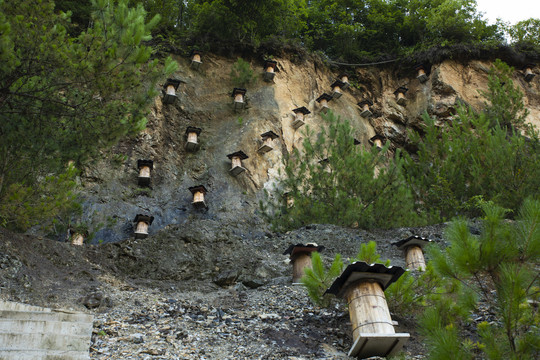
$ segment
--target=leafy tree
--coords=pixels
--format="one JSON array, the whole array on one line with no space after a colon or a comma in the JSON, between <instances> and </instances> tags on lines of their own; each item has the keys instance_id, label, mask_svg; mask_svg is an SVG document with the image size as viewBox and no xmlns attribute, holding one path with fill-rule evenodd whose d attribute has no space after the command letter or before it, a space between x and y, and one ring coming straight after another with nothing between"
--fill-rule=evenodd
<instances>
[{"instance_id":1,"label":"leafy tree","mask_svg":"<svg viewBox=\"0 0 540 360\"><path fill-rule=\"evenodd\" d=\"M0 187L0 221L2 225L22 230L39 221L34 206L45 203L58 210L69 205L70 193L74 172L67 165L70 160L77 166L90 159L125 135L133 134L145 127L146 121L144 115L156 92L157 80L175 70L175 63L168 58L163 67L157 59L151 60L152 49L142 43L150 38L150 29L159 21L158 16L146 23L144 8L128 8L125 0L115 3L104 0L93 0L92 26L75 37L67 34L68 14L55 12L52 1L24 0L17 2L0 2L0 28L2 32L2 62L0 66ZM39 217L49 217L56 213L44 211ZM56 186L41 184L43 180Z\"/></svg>"},{"instance_id":2,"label":"leafy tree","mask_svg":"<svg viewBox=\"0 0 540 360\"><path fill-rule=\"evenodd\" d=\"M261 42L270 37L294 38L298 36L305 25L304 21L305 1L285 0L260 0L248 1L226 0L194 0L192 8L192 18L191 26L192 38L196 38L198 42L203 42L222 49L233 44L248 45L257 48Z\"/></svg>"},{"instance_id":3,"label":"leafy tree","mask_svg":"<svg viewBox=\"0 0 540 360\"><path fill-rule=\"evenodd\" d=\"M412 195L406 185L402 170L402 161L398 155L395 160L388 158L388 143L381 151L376 147L366 150L354 144L353 130L348 121L342 120L330 112L324 116L325 125L317 135L307 126L302 150L295 149L285 159L285 178L279 185L294 201L294 207L283 206L281 201L275 202L271 208L265 209L266 213L272 217L274 226L279 229L290 229L313 223L328 223L345 226L357 225L362 228L380 227L385 228L418 223L423 220L414 213ZM266 203L272 203L270 199Z\"/></svg>"},{"instance_id":4,"label":"leafy tree","mask_svg":"<svg viewBox=\"0 0 540 360\"><path fill-rule=\"evenodd\" d=\"M540 313L535 305L539 300L540 280L538 270L540 259L540 201L529 199L524 202L515 222L504 221L506 210L491 203L484 202L481 207L484 213L481 235L471 235L466 220L454 220L446 230L446 237L450 244L445 250L436 247L431 251L432 263L435 273L442 277L441 285L446 287L445 293L432 298L432 304L420 320L433 359L449 358L446 352L452 347L452 358L472 359L474 348L481 351L487 359L532 359L540 356ZM466 323L472 324L471 314L477 314L480 307L487 310L482 314L492 314L476 325L480 341L475 345L469 340L463 340L459 330Z\"/></svg>"},{"instance_id":5,"label":"leafy tree","mask_svg":"<svg viewBox=\"0 0 540 360\"><path fill-rule=\"evenodd\" d=\"M529 44L535 46L540 46L540 19L536 18L532 18L518 22L514 25L508 28L507 31L511 38L513 43L524 44Z\"/></svg>"}]
</instances>

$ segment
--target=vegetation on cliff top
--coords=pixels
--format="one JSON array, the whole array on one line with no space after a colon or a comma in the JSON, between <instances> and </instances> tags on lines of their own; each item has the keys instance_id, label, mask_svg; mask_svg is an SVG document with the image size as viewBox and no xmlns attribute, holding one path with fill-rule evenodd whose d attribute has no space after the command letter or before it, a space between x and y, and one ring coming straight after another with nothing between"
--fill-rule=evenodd
<instances>
[{"instance_id":1,"label":"vegetation on cliff top","mask_svg":"<svg viewBox=\"0 0 540 360\"><path fill-rule=\"evenodd\" d=\"M147 22L143 7L128 8L125 0L113 6L104 0L93 1L92 25L75 36L69 35L69 16L64 13L56 14L51 1L25 0L20 2L0 1L1 58L0 67L0 194L0 226L23 230L43 219L50 219L74 204L72 191L75 172L70 163L77 166L128 134L133 134L144 128L147 108L156 94L156 81L174 71L175 63L168 58L164 63L151 59L153 49L143 44L151 38L150 31L160 19L156 16Z\"/></svg>"}]
</instances>

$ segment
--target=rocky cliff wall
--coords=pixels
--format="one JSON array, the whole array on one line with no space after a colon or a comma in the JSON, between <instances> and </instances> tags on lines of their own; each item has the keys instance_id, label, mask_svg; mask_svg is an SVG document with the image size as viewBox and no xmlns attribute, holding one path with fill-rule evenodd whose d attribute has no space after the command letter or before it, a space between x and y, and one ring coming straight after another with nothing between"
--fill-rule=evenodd
<instances>
[{"instance_id":1,"label":"rocky cliff wall","mask_svg":"<svg viewBox=\"0 0 540 360\"><path fill-rule=\"evenodd\" d=\"M296 130L291 126L293 119L292 109L303 106L311 110L305 122L316 131L322 122L316 98L325 92L331 93L330 85L340 74L316 61L278 58L277 73L272 83L262 80L263 61L251 60L251 67L258 76L256 82L247 88L247 105L245 110L235 112L231 95L233 88L230 72L235 59L206 54L198 71L191 68L189 59L177 58L180 67L173 77L181 81L175 104L164 104L161 97L156 98L149 119L147 129L136 137L122 142L113 151L84 170L81 180L85 202L83 220L95 231L93 242L117 242L131 237L133 232L133 218L140 212L156 217L149 230L153 234L171 225L179 231L187 223L207 221L217 224L233 224L238 229L260 231L266 229L255 212L264 187L270 188L279 176L283 156L294 148L301 148L305 127ZM349 119L362 146L369 146L368 141L374 134L380 134L392 141L392 147L406 147L408 143L407 130L422 127L421 115L426 111L439 119L441 124L452 118L457 101L464 101L479 110L484 103L479 91L486 90L490 62L474 61L464 64L450 60L431 66L426 83L420 83L413 68L405 72L394 67L361 67L349 72L351 85L340 98L328 102L332 111L343 118ZM527 121L540 126L540 97L538 77L527 83L521 71L516 71L513 81L522 89L530 114ZM152 159L154 163L151 186L148 190L137 186L137 159ZM247 171L236 177L229 175L230 161L225 155L242 149L249 157L243 163ZM191 206L192 196L187 188L201 184L208 189L206 211L197 211ZM186 126L202 127L199 151L191 153L184 150ZM279 135L274 150L264 154L257 154L261 134L270 130ZM365 98L372 99L373 118L362 118L357 102ZM405 107L397 104L394 92L400 85L409 88Z\"/></svg>"}]
</instances>

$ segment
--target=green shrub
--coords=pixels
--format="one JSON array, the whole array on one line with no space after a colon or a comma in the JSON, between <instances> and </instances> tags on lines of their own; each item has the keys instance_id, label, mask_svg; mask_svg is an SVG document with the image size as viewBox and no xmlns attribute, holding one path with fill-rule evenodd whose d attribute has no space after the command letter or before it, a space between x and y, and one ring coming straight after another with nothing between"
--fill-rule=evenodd
<instances>
[{"instance_id":1,"label":"green shrub","mask_svg":"<svg viewBox=\"0 0 540 360\"><path fill-rule=\"evenodd\" d=\"M255 78L253 71L249 63L241 58L238 59L233 65L231 72L231 78L235 86L240 87L245 87L250 84L254 82Z\"/></svg>"},{"instance_id":2,"label":"green shrub","mask_svg":"<svg viewBox=\"0 0 540 360\"><path fill-rule=\"evenodd\" d=\"M332 295L324 295L324 292L330 287L333 282L341 273L343 266L340 253L336 255L330 267L326 268L323 263L319 253L314 251L311 256L312 260L312 269L306 268L304 269L305 273L301 280L302 284L306 287L309 296L315 304L324 307L330 306L335 297Z\"/></svg>"}]
</instances>

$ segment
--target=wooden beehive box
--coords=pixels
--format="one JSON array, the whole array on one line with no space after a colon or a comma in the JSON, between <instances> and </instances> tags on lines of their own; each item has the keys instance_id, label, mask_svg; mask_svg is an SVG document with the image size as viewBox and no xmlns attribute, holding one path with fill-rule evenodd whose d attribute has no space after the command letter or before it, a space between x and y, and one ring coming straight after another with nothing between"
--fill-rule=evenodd
<instances>
[{"instance_id":1,"label":"wooden beehive box","mask_svg":"<svg viewBox=\"0 0 540 360\"><path fill-rule=\"evenodd\" d=\"M338 79L343 83L342 90L346 90L349 86L350 85L349 80L349 75L346 73L342 73L338 75Z\"/></svg>"},{"instance_id":2,"label":"wooden beehive box","mask_svg":"<svg viewBox=\"0 0 540 360\"><path fill-rule=\"evenodd\" d=\"M408 269L421 271L425 270L426 266L425 260L422 248L427 244L432 243L432 240L418 236L411 236L407 238L391 244L397 246L399 250L404 250L406 258L406 265Z\"/></svg>"},{"instance_id":3,"label":"wooden beehive box","mask_svg":"<svg viewBox=\"0 0 540 360\"><path fill-rule=\"evenodd\" d=\"M192 50L190 55L191 57L191 67L196 70L200 70L199 69L202 63L201 56L202 56L202 52L196 49L195 49L193 50Z\"/></svg>"},{"instance_id":4,"label":"wooden beehive box","mask_svg":"<svg viewBox=\"0 0 540 360\"><path fill-rule=\"evenodd\" d=\"M265 81L270 82L274 79L277 67L277 61L271 60L266 60L264 66L264 72L263 77Z\"/></svg>"},{"instance_id":5,"label":"wooden beehive box","mask_svg":"<svg viewBox=\"0 0 540 360\"><path fill-rule=\"evenodd\" d=\"M415 66L415 69L417 73L417 78L421 84L427 81L428 79L425 68L422 64L419 64Z\"/></svg>"},{"instance_id":6,"label":"wooden beehive box","mask_svg":"<svg viewBox=\"0 0 540 360\"><path fill-rule=\"evenodd\" d=\"M365 118L368 118L372 116L372 113L370 109L370 106L373 106L373 102L372 101L368 99L365 99L361 101L356 104L361 108L361 113L360 115Z\"/></svg>"},{"instance_id":7,"label":"wooden beehive box","mask_svg":"<svg viewBox=\"0 0 540 360\"><path fill-rule=\"evenodd\" d=\"M192 204L196 209L203 209L207 208L207 205L205 201L205 194L207 193L207 189L202 185L198 185L196 186L190 187L189 190L193 195L193 199Z\"/></svg>"},{"instance_id":8,"label":"wooden beehive box","mask_svg":"<svg viewBox=\"0 0 540 360\"><path fill-rule=\"evenodd\" d=\"M261 147L259 147L258 152L262 154L266 153L273 150L273 140L274 140L280 137L277 134L272 131L269 131L262 134L261 133L262 143Z\"/></svg>"},{"instance_id":9,"label":"wooden beehive box","mask_svg":"<svg viewBox=\"0 0 540 360\"><path fill-rule=\"evenodd\" d=\"M179 86L181 81L176 79L167 79L167 80L164 86L164 91L165 91L163 99L163 103L166 104L171 104L175 102L177 98L176 92Z\"/></svg>"},{"instance_id":10,"label":"wooden beehive box","mask_svg":"<svg viewBox=\"0 0 540 360\"><path fill-rule=\"evenodd\" d=\"M376 135L369 139L369 143L373 146L375 146L379 149L381 149L383 148L385 139L382 135L376 134Z\"/></svg>"},{"instance_id":11,"label":"wooden beehive box","mask_svg":"<svg viewBox=\"0 0 540 360\"><path fill-rule=\"evenodd\" d=\"M525 73L524 77L525 81L529 82L533 79L535 75L532 71L533 67L534 69L535 64L527 64L524 68L524 73Z\"/></svg>"},{"instance_id":12,"label":"wooden beehive box","mask_svg":"<svg viewBox=\"0 0 540 360\"><path fill-rule=\"evenodd\" d=\"M134 220L135 224L136 224L134 234L136 239L140 239L145 238L148 236L148 229L149 227L152 223L155 217L141 214L137 214Z\"/></svg>"},{"instance_id":13,"label":"wooden beehive box","mask_svg":"<svg viewBox=\"0 0 540 360\"><path fill-rule=\"evenodd\" d=\"M198 150L199 146L198 137L202 131L202 129L196 127L188 126L185 133L186 141L185 147L186 151L194 151Z\"/></svg>"},{"instance_id":14,"label":"wooden beehive box","mask_svg":"<svg viewBox=\"0 0 540 360\"><path fill-rule=\"evenodd\" d=\"M139 171L138 180L138 185L141 186L149 186L151 179L151 172L153 169L153 161L151 160L145 160L139 159L137 162L137 167Z\"/></svg>"},{"instance_id":15,"label":"wooden beehive box","mask_svg":"<svg viewBox=\"0 0 540 360\"><path fill-rule=\"evenodd\" d=\"M234 88L232 92L231 97L233 97L233 101L235 110L239 110L244 109L245 105L245 95L247 91L246 89L238 88Z\"/></svg>"},{"instance_id":16,"label":"wooden beehive box","mask_svg":"<svg viewBox=\"0 0 540 360\"><path fill-rule=\"evenodd\" d=\"M304 276L306 267L312 269L311 252L320 252L324 250L324 246L319 246L313 243L309 243L307 244L302 244L290 245L285 251L282 255L289 255L291 263L293 268L292 283L296 285L301 283L300 280Z\"/></svg>"},{"instance_id":17,"label":"wooden beehive box","mask_svg":"<svg viewBox=\"0 0 540 360\"><path fill-rule=\"evenodd\" d=\"M332 92L331 94L332 98L338 99L339 98L342 96L342 89L344 88L345 84L345 83L340 80L336 80L331 84Z\"/></svg>"},{"instance_id":18,"label":"wooden beehive box","mask_svg":"<svg viewBox=\"0 0 540 360\"><path fill-rule=\"evenodd\" d=\"M403 86L401 86L393 92L396 97L396 101L399 105L404 106L406 105L407 101L405 95L408 90L409 89Z\"/></svg>"},{"instance_id":19,"label":"wooden beehive box","mask_svg":"<svg viewBox=\"0 0 540 360\"><path fill-rule=\"evenodd\" d=\"M398 352L411 335L405 333L395 333L393 324L385 297L384 291L389 285L398 280L405 271L402 267L387 267L382 264L368 264L364 262L356 262L349 265L325 293L333 294L347 300L353 332L354 343L349 352L349 356L364 358L374 356L390 356Z\"/></svg>"},{"instance_id":20,"label":"wooden beehive box","mask_svg":"<svg viewBox=\"0 0 540 360\"><path fill-rule=\"evenodd\" d=\"M328 102L332 100L332 96L328 94L325 93L321 95L315 100L320 104L320 113L322 113L326 114L329 109Z\"/></svg>"},{"instance_id":21,"label":"wooden beehive box","mask_svg":"<svg viewBox=\"0 0 540 360\"><path fill-rule=\"evenodd\" d=\"M242 166L242 160L244 160L248 158L248 156L242 151L238 151L233 153L227 155L227 156L231 161L231 166L230 173L232 176L236 176L247 170Z\"/></svg>"},{"instance_id":22,"label":"wooden beehive box","mask_svg":"<svg viewBox=\"0 0 540 360\"><path fill-rule=\"evenodd\" d=\"M293 110L292 110L294 114L294 119L292 123L292 127L296 130L297 129L305 124L305 116L311 113L306 107L300 107Z\"/></svg>"}]
</instances>

